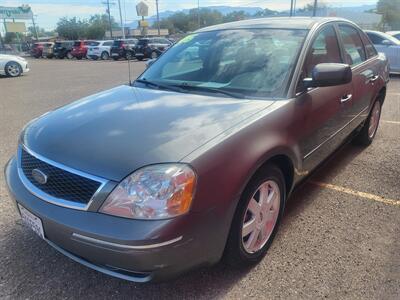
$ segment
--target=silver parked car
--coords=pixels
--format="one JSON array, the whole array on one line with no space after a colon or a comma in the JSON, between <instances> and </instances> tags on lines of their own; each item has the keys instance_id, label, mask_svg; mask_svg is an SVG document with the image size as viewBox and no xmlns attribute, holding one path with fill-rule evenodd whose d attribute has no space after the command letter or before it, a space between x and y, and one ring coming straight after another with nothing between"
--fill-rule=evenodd
<instances>
[{"instance_id":1,"label":"silver parked car","mask_svg":"<svg viewBox=\"0 0 400 300\"><path fill-rule=\"evenodd\" d=\"M400 73L400 41L394 37L388 34L382 32L376 31L366 31L368 36L374 45L378 52L384 53L388 59L390 68L390 73Z\"/></svg>"}]
</instances>

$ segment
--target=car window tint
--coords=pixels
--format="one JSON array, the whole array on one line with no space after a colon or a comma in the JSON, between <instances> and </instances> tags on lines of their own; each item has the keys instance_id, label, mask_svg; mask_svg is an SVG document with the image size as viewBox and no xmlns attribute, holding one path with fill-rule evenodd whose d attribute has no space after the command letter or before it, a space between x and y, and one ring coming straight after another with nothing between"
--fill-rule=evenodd
<instances>
[{"instance_id":1,"label":"car window tint","mask_svg":"<svg viewBox=\"0 0 400 300\"><path fill-rule=\"evenodd\" d=\"M111 41L107 41L109 42L105 42L104 41L103 46L110 46L114 43Z\"/></svg>"},{"instance_id":2,"label":"car window tint","mask_svg":"<svg viewBox=\"0 0 400 300\"><path fill-rule=\"evenodd\" d=\"M361 32L360 34L363 42L364 44L365 49L367 57L368 58L375 57L373 56L377 55L377 52L375 48L370 41L365 33Z\"/></svg>"},{"instance_id":3,"label":"car window tint","mask_svg":"<svg viewBox=\"0 0 400 300\"><path fill-rule=\"evenodd\" d=\"M352 27L348 25L339 25L339 29L342 39L345 52L345 57L346 61L349 65L354 66L359 64L366 60L366 56L362 42L359 34L357 29Z\"/></svg>"},{"instance_id":4,"label":"car window tint","mask_svg":"<svg viewBox=\"0 0 400 300\"><path fill-rule=\"evenodd\" d=\"M303 70L307 77L311 77L312 70L317 64L324 63L341 63L343 62L340 54L340 50L336 33L333 26L330 25L325 28L318 34L311 47L308 53L305 64Z\"/></svg>"}]
</instances>

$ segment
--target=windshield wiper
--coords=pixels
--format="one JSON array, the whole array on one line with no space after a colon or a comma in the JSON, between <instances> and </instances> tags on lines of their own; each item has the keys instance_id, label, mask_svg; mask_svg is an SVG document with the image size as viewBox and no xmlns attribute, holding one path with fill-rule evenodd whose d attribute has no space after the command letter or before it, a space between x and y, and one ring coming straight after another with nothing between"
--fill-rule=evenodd
<instances>
[{"instance_id":1,"label":"windshield wiper","mask_svg":"<svg viewBox=\"0 0 400 300\"><path fill-rule=\"evenodd\" d=\"M204 86L200 86L184 84L177 85L179 88L187 90L195 90L207 92L223 94L231 97L236 98L242 99L245 98L245 95L241 93L228 91L223 89L217 88L208 87Z\"/></svg>"},{"instance_id":2,"label":"windshield wiper","mask_svg":"<svg viewBox=\"0 0 400 300\"><path fill-rule=\"evenodd\" d=\"M172 90L170 91L181 92L182 94L183 90L179 87L177 87L172 85L168 85L162 84L147 80L148 79L136 79L135 82L141 83L146 85L150 85L155 87L159 89Z\"/></svg>"}]
</instances>

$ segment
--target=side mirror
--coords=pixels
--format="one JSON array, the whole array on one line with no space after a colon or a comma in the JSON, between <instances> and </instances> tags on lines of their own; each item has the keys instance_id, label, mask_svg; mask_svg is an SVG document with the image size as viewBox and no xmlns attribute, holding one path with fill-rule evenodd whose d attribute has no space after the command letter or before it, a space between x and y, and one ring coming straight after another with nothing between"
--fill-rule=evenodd
<instances>
[{"instance_id":1,"label":"side mirror","mask_svg":"<svg viewBox=\"0 0 400 300\"><path fill-rule=\"evenodd\" d=\"M385 39L385 40L382 41L381 44L387 46L389 46L393 44L390 40Z\"/></svg>"},{"instance_id":2,"label":"side mirror","mask_svg":"<svg viewBox=\"0 0 400 300\"><path fill-rule=\"evenodd\" d=\"M147 61L146 64L146 68L148 68L157 60L155 59L151 59Z\"/></svg>"},{"instance_id":3,"label":"side mirror","mask_svg":"<svg viewBox=\"0 0 400 300\"><path fill-rule=\"evenodd\" d=\"M346 84L352 82L352 71L350 66L346 64L334 63L322 63L317 65L316 65L312 71L312 78L305 78L303 81L303 85L305 88L334 86Z\"/></svg>"}]
</instances>

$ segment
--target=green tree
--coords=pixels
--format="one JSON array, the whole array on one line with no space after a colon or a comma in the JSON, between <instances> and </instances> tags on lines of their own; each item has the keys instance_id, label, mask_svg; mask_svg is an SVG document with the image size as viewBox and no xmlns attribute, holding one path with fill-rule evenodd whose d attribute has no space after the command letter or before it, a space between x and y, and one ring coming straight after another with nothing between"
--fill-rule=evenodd
<instances>
[{"instance_id":1,"label":"green tree","mask_svg":"<svg viewBox=\"0 0 400 300\"><path fill-rule=\"evenodd\" d=\"M92 16L91 16L88 22L88 26L86 29L86 38L91 39L100 39L104 38L105 34L105 32L109 30L109 22L108 15L106 14L97 14ZM113 30L121 28L119 26L115 21L113 17L111 19L111 26Z\"/></svg>"},{"instance_id":2,"label":"green tree","mask_svg":"<svg viewBox=\"0 0 400 300\"><path fill-rule=\"evenodd\" d=\"M274 16L279 14L279 12L265 8L264 10L260 11L259 11L252 16L259 18L257 17L267 17Z\"/></svg>"},{"instance_id":3,"label":"green tree","mask_svg":"<svg viewBox=\"0 0 400 300\"><path fill-rule=\"evenodd\" d=\"M386 29L386 26L390 26L391 31L392 30L400 30L400 0L379 0L377 4L377 13L382 15L382 25L383 29Z\"/></svg>"},{"instance_id":4,"label":"green tree","mask_svg":"<svg viewBox=\"0 0 400 300\"><path fill-rule=\"evenodd\" d=\"M252 16L251 15L246 13L247 12L241 11L233 11L233 12L226 14L228 15L223 16L223 22L231 22L248 19Z\"/></svg>"},{"instance_id":5,"label":"green tree","mask_svg":"<svg viewBox=\"0 0 400 300\"><path fill-rule=\"evenodd\" d=\"M89 25L87 21L85 20L79 20L75 17L73 18L62 17L57 24L56 32L57 31L59 36L66 39L74 40L84 38L86 37L86 32Z\"/></svg>"}]
</instances>

